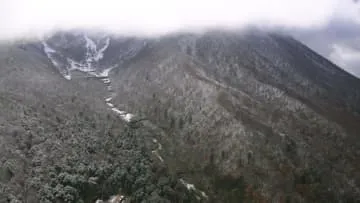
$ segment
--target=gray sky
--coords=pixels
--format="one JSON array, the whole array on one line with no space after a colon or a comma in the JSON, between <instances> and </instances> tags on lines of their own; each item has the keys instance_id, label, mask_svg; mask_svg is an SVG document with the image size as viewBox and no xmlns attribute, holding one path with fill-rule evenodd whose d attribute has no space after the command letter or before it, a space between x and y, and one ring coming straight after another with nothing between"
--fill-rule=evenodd
<instances>
[{"instance_id":1,"label":"gray sky","mask_svg":"<svg viewBox=\"0 0 360 203\"><path fill-rule=\"evenodd\" d=\"M294 36L345 69L360 76L360 44L359 40L360 32L360 3L350 0L252 0L125 0L0 0L0 40L9 40L36 37L58 29L66 29L83 28L88 29L96 28L124 35L159 35L179 31L201 31L205 29L214 28L238 29L250 25L256 25L264 27L280 27L289 29Z\"/></svg>"},{"instance_id":2,"label":"gray sky","mask_svg":"<svg viewBox=\"0 0 360 203\"><path fill-rule=\"evenodd\" d=\"M320 29L307 29L291 31L291 34L314 50L326 57L339 66L344 69L356 76L360 78L360 24L355 23L350 21L333 20L325 26Z\"/></svg>"}]
</instances>

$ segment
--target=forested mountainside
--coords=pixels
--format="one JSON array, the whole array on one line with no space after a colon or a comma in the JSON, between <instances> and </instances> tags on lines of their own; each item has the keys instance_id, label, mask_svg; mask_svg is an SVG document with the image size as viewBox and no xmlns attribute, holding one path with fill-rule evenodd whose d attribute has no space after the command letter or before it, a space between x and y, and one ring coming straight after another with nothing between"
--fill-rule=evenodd
<instances>
[{"instance_id":1,"label":"forested mountainside","mask_svg":"<svg viewBox=\"0 0 360 203\"><path fill-rule=\"evenodd\" d=\"M2 199L24 202L93 202L99 199L107 200L113 195L124 196L125 201L134 202L360 202L360 145L359 141L360 103L360 80L345 72L291 37L273 33L251 31L239 33L216 31L199 34L177 34L150 39L135 37L124 37L75 31L71 32L60 32L43 40L26 44L10 44L1 46L0 63L1 146L0 184Z\"/></svg>"}]
</instances>

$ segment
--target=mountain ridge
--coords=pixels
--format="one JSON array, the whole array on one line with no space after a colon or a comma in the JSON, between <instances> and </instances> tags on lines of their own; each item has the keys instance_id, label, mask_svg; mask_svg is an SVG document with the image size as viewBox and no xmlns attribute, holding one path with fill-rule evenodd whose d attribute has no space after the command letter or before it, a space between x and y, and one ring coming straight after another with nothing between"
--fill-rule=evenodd
<instances>
[{"instance_id":1,"label":"mountain ridge","mask_svg":"<svg viewBox=\"0 0 360 203\"><path fill-rule=\"evenodd\" d=\"M95 36L62 32L34 44L21 46L25 55L35 52L46 57L48 68L55 68L69 80L67 85L77 87L69 92L70 96L78 91L77 83L87 90L83 90L84 102L97 108L111 120L119 116L133 129L151 137L147 137L139 134L135 145L143 145L153 157L155 165L164 167L178 178L178 182L203 201L216 202L238 202L244 200L286 202L355 202L359 200L360 168L360 148L357 135L360 130L357 124L360 120L360 80L347 73L291 37L273 33L252 31L241 33L213 31L200 34L177 34L156 38L129 38L103 35L99 37ZM58 90L51 86L51 91L61 91L62 84ZM84 146L78 142L77 147L81 150Z\"/></svg>"}]
</instances>

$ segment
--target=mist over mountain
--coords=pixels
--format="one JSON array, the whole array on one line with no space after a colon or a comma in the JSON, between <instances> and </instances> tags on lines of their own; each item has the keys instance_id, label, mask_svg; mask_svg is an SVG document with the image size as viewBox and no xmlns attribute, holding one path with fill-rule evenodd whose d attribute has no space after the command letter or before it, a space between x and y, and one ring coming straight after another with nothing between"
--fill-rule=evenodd
<instances>
[{"instance_id":1,"label":"mist over mountain","mask_svg":"<svg viewBox=\"0 0 360 203\"><path fill-rule=\"evenodd\" d=\"M2 0L0 7L0 202L55 203L198 202L293 202L360 203L360 78L360 1L321 0L315 1L237 1L233 0L133 1L98 0L88 1Z\"/></svg>"},{"instance_id":2,"label":"mist over mountain","mask_svg":"<svg viewBox=\"0 0 360 203\"><path fill-rule=\"evenodd\" d=\"M89 1L85 0L71 1L67 0L59 1L33 0L29 1L19 0L2 0L0 7L0 41L27 39L35 39L62 30L83 29L93 29L124 36L156 37L178 32L195 32L199 33L214 29L231 30L242 30L249 26L254 26L266 29L277 30L287 30L287 34L291 35L350 73L359 77L359 49L351 46L358 43L360 20L360 5L358 1L345 0L291 1L276 0L271 2L262 0L255 1L235 0L218 1L220 0L174 1L169 2L164 0L146 1L140 0L136 1L94 0Z\"/></svg>"}]
</instances>

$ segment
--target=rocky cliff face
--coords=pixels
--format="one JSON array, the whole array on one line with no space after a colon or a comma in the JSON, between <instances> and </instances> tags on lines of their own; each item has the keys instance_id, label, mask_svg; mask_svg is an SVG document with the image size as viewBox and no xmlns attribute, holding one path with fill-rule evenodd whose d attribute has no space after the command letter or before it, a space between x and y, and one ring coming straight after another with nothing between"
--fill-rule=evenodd
<instances>
[{"instance_id":1,"label":"rocky cliff face","mask_svg":"<svg viewBox=\"0 0 360 203\"><path fill-rule=\"evenodd\" d=\"M360 146L358 139L360 116L360 81L309 49L291 37L256 31L237 33L214 31L201 34L183 34L171 35L156 39L124 38L100 34L88 34L81 32L59 33L33 45L26 45L21 53L33 61L43 60L44 68L56 68L61 75L51 72L51 77L72 89L68 95L83 95L84 103L102 114L109 114L110 120L119 118L139 134L136 145L142 145L144 153L150 155L153 164L162 167L196 198L190 201L229 202L249 201L300 202L359 202L360 187ZM55 94L63 95L62 84L59 89L49 88ZM133 190L127 190L128 196L135 196ZM15 83L20 84L30 80L26 78ZM27 67L26 72L36 71ZM104 134L94 133L95 138ZM34 59L34 52L40 57ZM79 151L84 145L78 144ZM7 52L10 58L13 52Z\"/></svg>"}]
</instances>

